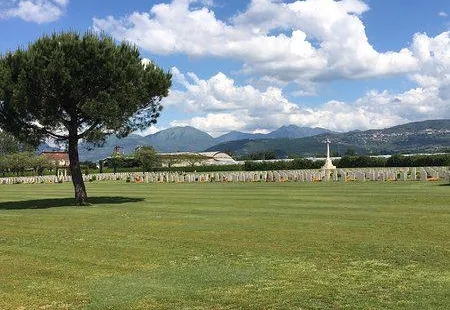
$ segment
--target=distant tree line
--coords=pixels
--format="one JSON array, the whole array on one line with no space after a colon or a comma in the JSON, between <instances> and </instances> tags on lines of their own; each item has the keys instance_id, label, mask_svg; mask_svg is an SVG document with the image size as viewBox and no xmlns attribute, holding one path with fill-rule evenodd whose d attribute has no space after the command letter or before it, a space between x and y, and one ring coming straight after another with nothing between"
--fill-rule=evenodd
<instances>
[{"instance_id":1,"label":"distant tree line","mask_svg":"<svg viewBox=\"0 0 450 310\"><path fill-rule=\"evenodd\" d=\"M242 161L249 160L268 160L277 159L277 153L274 151L262 151L260 152L255 152L245 155L238 157L237 159Z\"/></svg>"},{"instance_id":2,"label":"distant tree line","mask_svg":"<svg viewBox=\"0 0 450 310\"><path fill-rule=\"evenodd\" d=\"M255 171L276 170L286 170L309 169L317 169L321 168L324 164L324 160L314 161L303 158L298 158L288 161L246 161L244 165L244 171Z\"/></svg>"},{"instance_id":3,"label":"distant tree line","mask_svg":"<svg viewBox=\"0 0 450 310\"><path fill-rule=\"evenodd\" d=\"M395 154L388 158L363 156L345 156L338 160L332 161L337 167L342 168L365 167L414 167L437 166L450 166L450 153L448 154L424 155L415 155L407 156L399 154Z\"/></svg>"},{"instance_id":4,"label":"distant tree line","mask_svg":"<svg viewBox=\"0 0 450 310\"><path fill-rule=\"evenodd\" d=\"M201 166L202 161L206 159L204 155L192 153L181 153L177 155L159 154L150 146L137 148L134 153L126 156L119 154L113 154L100 162L101 170L102 171L109 168L115 173L119 171L136 171L138 167L142 172L167 170L178 171L177 167L173 167L176 165L185 164L185 168L193 168L188 170L194 171L196 168Z\"/></svg>"},{"instance_id":5,"label":"distant tree line","mask_svg":"<svg viewBox=\"0 0 450 310\"><path fill-rule=\"evenodd\" d=\"M54 168L51 162L43 156L37 156L35 153L35 146L20 142L13 136L3 131L0 131L0 176L4 177L12 175L19 176L25 175L29 171L33 174L42 175L46 169L52 169Z\"/></svg>"},{"instance_id":6,"label":"distant tree line","mask_svg":"<svg viewBox=\"0 0 450 310\"><path fill-rule=\"evenodd\" d=\"M396 154L388 158L363 156L345 156L340 159L334 160L333 163L337 168L352 168L375 167L414 167L437 166L450 166L450 154L422 155L405 156L400 154ZM297 158L291 161L262 161L258 162L252 161L246 161L244 165L244 170L248 171L267 170L283 170L306 169L320 169L325 162L322 160L315 161L303 158Z\"/></svg>"},{"instance_id":7,"label":"distant tree line","mask_svg":"<svg viewBox=\"0 0 450 310\"><path fill-rule=\"evenodd\" d=\"M123 171L123 168L137 168L139 167L142 172L146 172L151 171L156 168L161 166L161 160L158 156L156 151L150 146L142 147L135 150L133 154L126 156L120 154L114 153L109 157L105 159L100 161L100 174L106 168L110 168L115 173L119 171Z\"/></svg>"},{"instance_id":8,"label":"distant tree line","mask_svg":"<svg viewBox=\"0 0 450 310\"><path fill-rule=\"evenodd\" d=\"M18 152L6 155L0 156L0 173L2 177L13 175L18 176L23 176L30 172L35 175L43 175L46 169L51 170L58 168L44 156L38 156L32 152Z\"/></svg>"}]
</instances>

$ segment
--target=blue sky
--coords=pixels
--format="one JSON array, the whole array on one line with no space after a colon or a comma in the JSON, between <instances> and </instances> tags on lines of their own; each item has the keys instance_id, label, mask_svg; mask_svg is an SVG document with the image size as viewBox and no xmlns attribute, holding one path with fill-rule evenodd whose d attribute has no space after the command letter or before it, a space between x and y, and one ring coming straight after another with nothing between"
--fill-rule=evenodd
<instances>
[{"instance_id":1,"label":"blue sky","mask_svg":"<svg viewBox=\"0 0 450 310\"><path fill-rule=\"evenodd\" d=\"M272 0L233 1L215 0L192 1L188 0L156 1L131 0L125 1L45 0L0 0L0 53L26 45L40 36L54 31L75 30L82 32L86 30L105 31L119 40L128 40L140 46L142 56L173 72L174 82L169 97L164 100L165 109L156 127L148 129L146 134L175 125L190 125L206 131L216 136L231 130L251 132L267 132L283 125L318 126L340 131L386 127L411 121L450 117L450 0L413 1L363 0L304 0L300 1Z\"/></svg>"}]
</instances>

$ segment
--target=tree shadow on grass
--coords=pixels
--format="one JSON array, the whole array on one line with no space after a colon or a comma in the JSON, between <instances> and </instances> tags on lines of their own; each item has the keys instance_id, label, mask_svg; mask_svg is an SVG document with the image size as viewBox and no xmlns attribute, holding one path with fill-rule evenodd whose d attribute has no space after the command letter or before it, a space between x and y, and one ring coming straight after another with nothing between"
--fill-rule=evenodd
<instances>
[{"instance_id":1,"label":"tree shadow on grass","mask_svg":"<svg viewBox=\"0 0 450 310\"><path fill-rule=\"evenodd\" d=\"M53 199L38 199L32 200L14 201L0 202L0 210L8 210L31 209L45 209L49 208L62 207L77 206L74 198L55 198ZM117 196L113 197L102 196L102 197L88 197L88 203L92 206L99 204L108 204L112 205L128 203L133 203L140 202L146 200L143 198L137 198Z\"/></svg>"},{"instance_id":2,"label":"tree shadow on grass","mask_svg":"<svg viewBox=\"0 0 450 310\"><path fill-rule=\"evenodd\" d=\"M440 184L437 186L450 186L450 183L445 183L447 184Z\"/></svg>"}]
</instances>

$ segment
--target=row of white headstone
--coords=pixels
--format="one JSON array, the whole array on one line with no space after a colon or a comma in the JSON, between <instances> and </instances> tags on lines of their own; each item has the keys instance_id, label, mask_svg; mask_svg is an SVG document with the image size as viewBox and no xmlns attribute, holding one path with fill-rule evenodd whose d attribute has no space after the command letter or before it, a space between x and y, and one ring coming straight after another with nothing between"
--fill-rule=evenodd
<instances>
[{"instance_id":1,"label":"row of white headstone","mask_svg":"<svg viewBox=\"0 0 450 310\"><path fill-rule=\"evenodd\" d=\"M298 170L235 172L209 172L203 173L161 172L155 173L151 172L143 173L108 173L88 175L83 176L84 181L88 182L93 181L122 181L140 183L169 183L224 182L302 182L341 181L345 182L352 181L358 181L362 182L371 181L413 181L450 180L450 172L449 167L414 167L410 168L364 168L321 170ZM29 184L42 183L60 183L72 181L70 176L36 176L34 177L16 177L0 178L0 184L16 184L25 183Z\"/></svg>"}]
</instances>

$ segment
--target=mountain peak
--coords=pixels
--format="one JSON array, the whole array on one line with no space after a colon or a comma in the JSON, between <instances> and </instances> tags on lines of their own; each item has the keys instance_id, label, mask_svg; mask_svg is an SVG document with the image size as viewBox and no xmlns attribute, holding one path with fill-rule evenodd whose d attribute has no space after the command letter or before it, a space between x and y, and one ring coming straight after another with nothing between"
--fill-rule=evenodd
<instances>
[{"instance_id":1,"label":"mountain peak","mask_svg":"<svg viewBox=\"0 0 450 310\"><path fill-rule=\"evenodd\" d=\"M330 131L322 128L300 127L296 125L291 124L289 125L282 126L276 130L273 131L267 135L267 137L272 138L300 138L305 137L312 136L328 132Z\"/></svg>"},{"instance_id":2,"label":"mountain peak","mask_svg":"<svg viewBox=\"0 0 450 310\"><path fill-rule=\"evenodd\" d=\"M188 137L193 135L196 136L202 136L206 138L208 137L211 139L213 139L209 134L191 126L177 126L162 130L152 135L145 136L147 137L145 138L156 137L169 137L173 138L180 137Z\"/></svg>"}]
</instances>

